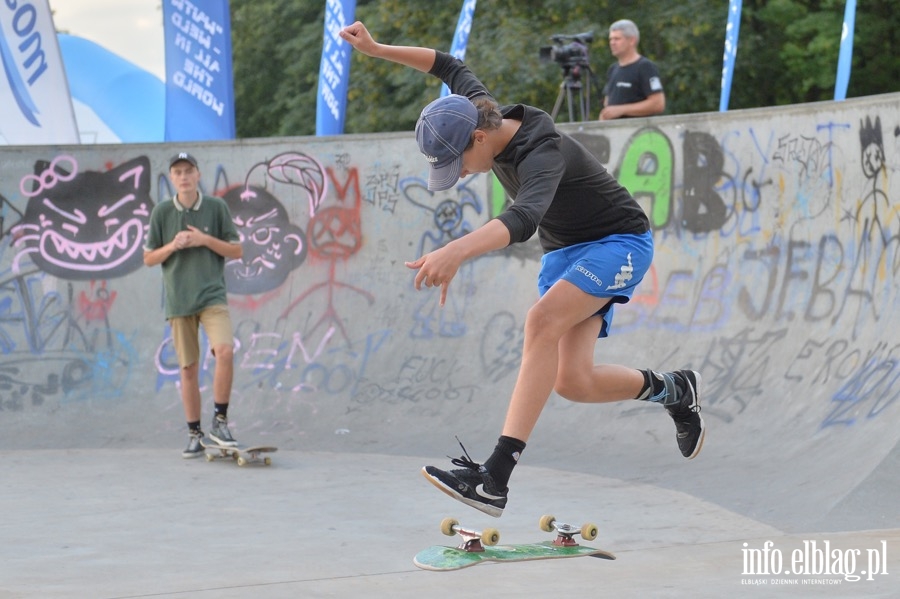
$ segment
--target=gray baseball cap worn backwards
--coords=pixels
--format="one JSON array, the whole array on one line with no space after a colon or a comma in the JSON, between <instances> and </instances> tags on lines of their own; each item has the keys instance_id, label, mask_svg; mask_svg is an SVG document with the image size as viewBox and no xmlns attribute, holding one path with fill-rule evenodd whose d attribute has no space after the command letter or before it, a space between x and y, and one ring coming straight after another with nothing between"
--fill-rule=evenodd
<instances>
[{"instance_id":1,"label":"gray baseball cap worn backwards","mask_svg":"<svg viewBox=\"0 0 900 599\"><path fill-rule=\"evenodd\" d=\"M424 108L416 125L416 137L419 148L431 166L427 186L430 191L442 191L452 188L459 180L462 162L462 154L469 144L478 122L478 110L466 96L452 94L433 101Z\"/></svg>"}]
</instances>

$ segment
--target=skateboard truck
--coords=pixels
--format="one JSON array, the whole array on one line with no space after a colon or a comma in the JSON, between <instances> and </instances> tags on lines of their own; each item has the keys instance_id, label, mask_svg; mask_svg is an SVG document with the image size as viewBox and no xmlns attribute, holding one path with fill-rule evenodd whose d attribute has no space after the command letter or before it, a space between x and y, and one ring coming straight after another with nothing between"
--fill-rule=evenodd
<instances>
[{"instance_id":1,"label":"skateboard truck","mask_svg":"<svg viewBox=\"0 0 900 599\"><path fill-rule=\"evenodd\" d=\"M224 458L230 458L236 461L239 466L244 466L251 463L262 463L268 466L273 462L269 456L262 456L259 454L277 451L277 448L273 446L243 446L239 445L235 446L230 446L222 445L210 439L204 438L199 441L201 445L205 450L205 457L208 462Z\"/></svg>"},{"instance_id":2,"label":"skateboard truck","mask_svg":"<svg viewBox=\"0 0 900 599\"><path fill-rule=\"evenodd\" d=\"M598 530L597 526L591 523L586 523L580 528L568 524L557 522L554 516L550 515L543 515L540 520L540 529L546 532L557 532L558 536L553 542L553 546L568 547L579 546L573 537L579 533L586 541L592 541L596 539L598 535Z\"/></svg>"},{"instance_id":3,"label":"skateboard truck","mask_svg":"<svg viewBox=\"0 0 900 599\"><path fill-rule=\"evenodd\" d=\"M441 532L447 536L453 536L457 534L463 538L463 542L457 547L460 551L464 551L469 553L484 552L484 546L495 546L499 541L500 535L498 530L493 528L488 528L481 532L465 529L459 526L459 522L452 518L445 518L441 523Z\"/></svg>"}]
</instances>

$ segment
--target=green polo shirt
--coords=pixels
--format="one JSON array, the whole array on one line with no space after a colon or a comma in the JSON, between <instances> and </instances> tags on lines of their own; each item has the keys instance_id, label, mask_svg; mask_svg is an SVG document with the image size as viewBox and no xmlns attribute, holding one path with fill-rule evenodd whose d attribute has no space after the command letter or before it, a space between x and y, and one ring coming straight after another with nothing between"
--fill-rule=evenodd
<instances>
[{"instance_id":1,"label":"green polo shirt","mask_svg":"<svg viewBox=\"0 0 900 599\"><path fill-rule=\"evenodd\" d=\"M161 265L165 289L166 319L196 314L210 306L227 303L227 296L224 273L225 258L205 247L194 247L176 251ZM150 251L160 248L170 242L180 230L188 230L188 225L196 227L205 233L227 242L238 243L240 239L225 201L217 197L205 196L201 193L193 207L188 210L174 198L158 203L151 213L148 232L144 249Z\"/></svg>"}]
</instances>

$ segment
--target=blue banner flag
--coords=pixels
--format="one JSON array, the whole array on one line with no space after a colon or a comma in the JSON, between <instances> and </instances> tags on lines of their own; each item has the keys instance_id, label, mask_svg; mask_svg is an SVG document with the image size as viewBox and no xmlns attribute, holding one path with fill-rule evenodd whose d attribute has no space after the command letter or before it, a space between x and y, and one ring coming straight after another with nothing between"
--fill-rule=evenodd
<instances>
[{"instance_id":1,"label":"blue banner flag","mask_svg":"<svg viewBox=\"0 0 900 599\"><path fill-rule=\"evenodd\" d=\"M460 13L450 52L451 55L461 60L465 59L467 44L472 25L477 0L464 0ZM450 91L448 85L442 84L441 97L449 95Z\"/></svg>"},{"instance_id":2,"label":"blue banner flag","mask_svg":"<svg viewBox=\"0 0 900 599\"><path fill-rule=\"evenodd\" d=\"M855 24L856 0L847 0L845 7L844 21L842 27L840 47L836 78L834 98L837 101L845 100L850 78Z\"/></svg>"},{"instance_id":3,"label":"blue banner flag","mask_svg":"<svg viewBox=\"0 0 900 599\"><path fill-rule=\"evenodd\" d=\"M80 139L50 8L47 0L13 1L0 2L0 94L0 144L31 145L58 144L78 144Z\"/></svg>"},{"instance_id":4,"label":"blue banner flag","mask_svg":"<svg viewBox=\"0 0 900 599\"><path fill-rule=\"evenodd\" d=\"M356 0L327 0L325 13L323 47L320 66L317 100L316 123L316 136L343 134L344 129L347 90L349 79L351 47L339 37L339 31L354 21Z\"/></svg>"},{"instance_id":5,"label":"blue banner flag","mask_svg":"<svg viewBox=\"0 0 900 599\"><path fill-rule=\"evenodd\" d=\"M201 2L186 0L163 0L166 84L166 108L165 141L193 141L233 139L235 135L234 98L230 22L228 0L208 0Z\"/></svg>"},{"instance_id":6,"label":"blue banner flag","mask_svg":"<svg viewBox=\"0 0 900 599\"><path fill-rule=\"evenodd\" d=\"M740 24L742 7L742 0L729 0L729 5L728 20L726 29L725 46L723 61L723 67L721 83L721 91L719 108L720 112L724 112L728 110L734 68L738 45Z\"/></svg>"}]
</instances>

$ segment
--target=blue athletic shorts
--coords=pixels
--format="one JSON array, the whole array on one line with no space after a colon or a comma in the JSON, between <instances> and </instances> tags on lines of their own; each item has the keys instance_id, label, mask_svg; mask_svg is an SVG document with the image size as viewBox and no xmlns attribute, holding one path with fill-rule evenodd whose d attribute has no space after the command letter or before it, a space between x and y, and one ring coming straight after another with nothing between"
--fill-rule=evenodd
<instances>
[{"instance_id":1,"label":"blue athletic shorts","mask_svg":"<svg viewBox=\"0 0 900 599\"><path fill-rule=\"evenodd\" d=\"M628 303L635 289L651 266L654 250L652 231L641 235L630 234L612 235L598 241L589 242L563 248L547 253L543 256L538 281L539 292L542 297L558 280L563 279L573 284L586 293L599 298L612 298L598 313L604 320L599 337L608 336L612 321L614 303Z\"/></svg>"}]
</instances>

